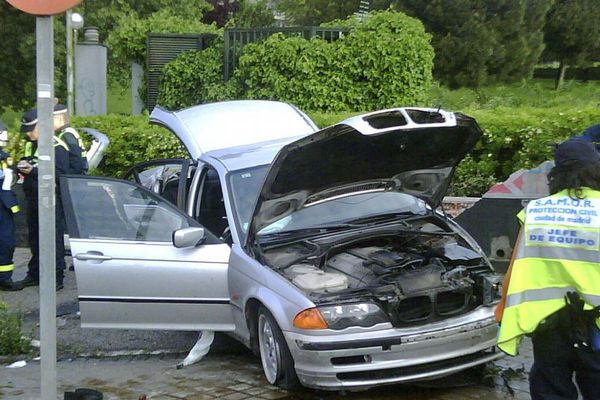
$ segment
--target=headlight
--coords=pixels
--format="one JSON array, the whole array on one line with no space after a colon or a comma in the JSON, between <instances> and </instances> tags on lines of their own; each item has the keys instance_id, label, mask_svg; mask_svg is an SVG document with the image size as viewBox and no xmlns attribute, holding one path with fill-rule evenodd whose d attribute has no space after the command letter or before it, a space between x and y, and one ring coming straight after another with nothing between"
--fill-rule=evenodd
<instances>
[{"instance_id":1,"label":"headlight","mask_svg":"<svg viewBox=\"0 0 600 400\"><path fill-rule=\"evenodd\" d=\"M483 276L482 277L482 298L484 306L496 304L500 301L502 294L502 286L503 276L496 274L488 274Z\"/></svg>"},{"instance_id":2,"label":"headlight","mask_svg":"<svg viewBox=\"0 0 600 400\"><path fill-rule=\"evenodd\" d=\"M360 303L356 304L349 304L330 306L323 306L318 308L327 324L330 329L338 330L353 326L369 327L379 323L388 322L388 318L381 308L375 304L371 303Z\"/></svg>"}]
</instances>

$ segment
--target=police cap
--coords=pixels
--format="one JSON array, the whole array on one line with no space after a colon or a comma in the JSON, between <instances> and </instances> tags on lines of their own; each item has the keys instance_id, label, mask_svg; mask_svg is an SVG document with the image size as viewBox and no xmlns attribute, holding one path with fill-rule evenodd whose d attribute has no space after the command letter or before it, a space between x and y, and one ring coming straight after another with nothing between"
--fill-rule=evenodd
<instances>
[{"instance_id":1,"label":"police cap","mask_svg":"<svg viewBox=\"0 0 600 400\"><path fill-rule=\"evenodd\" d=\"M600 161L600 154L592 142L584 140L580 138L573 138L575 139L570 139L558 145L555 151L555 163L558 167L570 161L578 161L588 163Z\"/></svg>"},{"instance_id":2,"label":"police cap","mask_svg":"<svg viewBox=\"0 0 600 400\"><path fill-rule=\"evenodd\" d=\"M21 126L20 131L23 133L30 132L34 130L36 125L38 121L37 116L37 109L31 109L24 113L21 119Z\"/></svg>"},{"instance_id":3,"label":"police cap","mask_svg":"<svg viewBox=\"0 0 600 400\"><path fill-rule=\"evenodd\" d=\"M33 131L38 121L37 113L37 109L31 109L23 114L21 121L21 132L24 133ZM67 112L67 107L62 104L57 104L54 106L53 115L62 114Z\"/></svg>"}]
</instances>

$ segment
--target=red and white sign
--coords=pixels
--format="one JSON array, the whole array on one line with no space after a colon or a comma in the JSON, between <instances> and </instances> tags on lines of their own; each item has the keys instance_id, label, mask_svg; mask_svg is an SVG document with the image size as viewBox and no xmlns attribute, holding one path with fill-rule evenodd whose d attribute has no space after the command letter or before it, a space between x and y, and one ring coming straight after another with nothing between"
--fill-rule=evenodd
<instances>
[{"instance_id":1,"label":"red and white sign","mask_svg":"<svg viewBox=\"0 0 600 400\"><path fill-rule=\"evenodd\" d=\"M63 13L79 4L82 0L7 0L7 2L16 8L27 13L39 16L46 16Z\"/></svg>"}]
</instances>

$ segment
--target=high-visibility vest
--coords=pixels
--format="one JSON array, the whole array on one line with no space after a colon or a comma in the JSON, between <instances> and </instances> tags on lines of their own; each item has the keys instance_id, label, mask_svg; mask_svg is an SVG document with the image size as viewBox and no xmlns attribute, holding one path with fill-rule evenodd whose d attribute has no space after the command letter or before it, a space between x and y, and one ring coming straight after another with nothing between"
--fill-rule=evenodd
<instances>
[{"instance_id":1,"label":"high-visibility vest","mask_svg":"<svg viewBox=\"0 0 600 400\"><path fill-rule=\"evenodd\" d=\"M498 347L509 355L516 355L519 342L523 336L534 332L542 321L565 306L565 295L569 292L577 292L584 301L586 310L600 306L600 191L582 188L583 199L571 198L567 189L551 196L531 201L519 217L524 224L515 252L514 260L506 294L498 339Z\"/></svg>"},{"instance_id":2,"label":"high-visibility vest","mask_svg":"<svg viewBox=\"0 0 600 400\"><path fill-rule=\"evenodd\" d=\"M39 151L37 147L34 152L33 147L33 142L27 141L25 147L24 156L29 159L32 165L38 165L38 159ZM69 146L61 139L56 136L53 136L53 146L55 147L59 146L63 147L67 151L69 151Z\"/></svg>"},{"instance_id":3,"label":"high-visibility vest","mask_svg":"<svg viewBox=\"0 0 600 400\"><path fill-rule=\"evenodd\" d=\"M77 131L71 127L67 127L63 129L62 129L58 135L57 138L62 140L64 141L63 137L64 137L66 133L69 133L75 137L81 150L81 156L82 158L86 158L87 154L83 141L81 137Z\"/></svg>"}]
</instances>

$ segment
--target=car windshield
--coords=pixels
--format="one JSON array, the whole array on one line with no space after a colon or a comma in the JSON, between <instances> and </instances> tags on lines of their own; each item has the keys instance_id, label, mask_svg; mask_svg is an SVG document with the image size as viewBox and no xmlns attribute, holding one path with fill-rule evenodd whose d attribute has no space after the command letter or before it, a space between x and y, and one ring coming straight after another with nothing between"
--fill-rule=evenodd
<instances>
[{"instance_id":1,"label":"car windshield","mask_svg":"<svg viewBox=\"0 0 600 400\"><path fill-rule=\"evenodd\" d=\"M235 214L242 242L244 241L247 234L256 202L269 166L261 166L245 170L232 172L229 177L230 192L232 197Z\"/></svg>"},{"instance_id":2,"label":"car windshield","mask_svg":"<svg viewBox=\"0 0 600 400\"><path fill-rule=\"evenodd\" d=\"M428 208L423 200L405 193L389 192L361 193L325 201L299 210L261 229L257 234L262 235L295 230L315 228L340 224L351 221L367 219L378 215L393 214L424 215L428 212ZM268 165L234 172L229 177L230 190L235 210L236 218L244 241L247 234L256 202L268 170Z\"/></svg>"},{"instance_id":3,"label":"car windshield","mask_svg":"<svg viewBox=\"0 0 600 400\"><path fill-rule=\"evenodd\" d=\"M326 201L301 209L261 229L256 235L263 235L294 230L315 228L340 224L357 220L365 220L379 215L394 214L423 215L427 214L428 208L425 202L411 195L394 192L374 192L369 193L360 193ZM228 177L237 221L244 241L249 228L256 201L268 170L268 166L262 166L234 172Z\"/></svg>"},{"instance_id":4,"label":"car windshield","mask_svg":"<svg viewBox=\"0 0 600 400\"><path fill-rule=\"evenodd\" d=\"M412 215L425 215L428 209L425 202L411 195L394 192L371 192L369 193L360 193L326 201L303 208L261 229L256 235L264 235L282 232L324 227L331 227L361 221L367 222L370 218L383 215L395 216L399 214Z\"/></svg>"}]
</instances>

